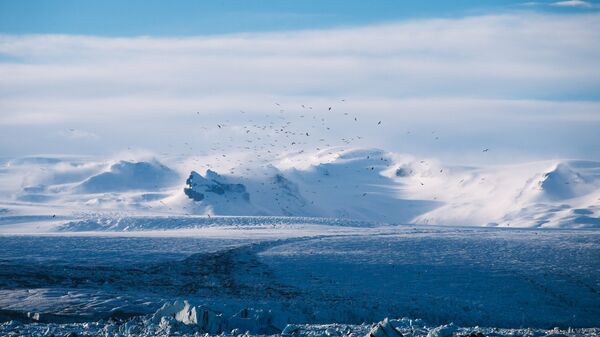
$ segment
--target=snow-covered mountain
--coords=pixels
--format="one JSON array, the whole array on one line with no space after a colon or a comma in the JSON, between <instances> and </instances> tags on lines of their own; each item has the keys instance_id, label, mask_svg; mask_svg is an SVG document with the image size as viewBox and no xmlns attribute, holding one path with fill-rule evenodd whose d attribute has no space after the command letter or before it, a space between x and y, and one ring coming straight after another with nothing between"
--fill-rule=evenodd
<instances>
[{"instance_id":1,"label":"snow-covered mountain","mask_svg":"<svg viewBox=\"0 0 600 337\"><path fill-rule=\"evenodd\" d=\"M330 148L316 152L288 154L276 160L250 165L250 161L228 156L226 165L207 158L200 158L169 161L169 167L155 159L106 163L70 158L47 158L43 160L18 159L5 162L0 174L0 191L5 214L36 211L42 214L76 211L125 211L129 214L212 215L291 216L340 218L385 223L523 227L600 227L600 163L588 161L543 161L511 165L483 167L447 166L437 161L396 154L377 149Z\"/></svg>"},{"instance_id":2,"label":"snow-covered mountain","mask_svg":"<svg viewBox=\"0 0 600 337\"><path fill-rule=\"evenodd\" d=\"M186 191L189 200L176 199L178 203L188 204L196 213L209 212L213 214L280 215L311 216L347 218L390 223L408 223L458 225L479 225L525 227L600 227L600 163L585 161L544 161L516 165L480 168L445 166L435 161L421 160L389 153L380 150L330 149L313 154L292 156L274 164L264 178L223 177L210 170L206 174L206 178L195 172L191 174ZM194 200L193 192L207 197L202 200ZM206 181L225 187L214 189Z\"/></svg>"},{"instance_id":3,"label":"snow-covered mountain","mask_svg":"<svg viewBox=\"0 0 600 337\"><path fill-rule=\"evenodd\" d=\"M86 193L118 192L136 190L153 190L163 188L172 185L177 181L178 177L177 173L164 165L155 160L147 162L142 162L120 161L110 166L108 171L100 173L89 178L82 182L78 187L78 191Z\"/></svg>"},{"instance_id":4,"label":"snow-covered mountain","mask_svg":"<svg viewBox=\"0 0 600 337\"><path fill-rule=\"evenodd\" d=\"M420 223L435 223L477 225L485 224L495 226L528 227L600 227L600 162L568 161L544 161L517 165L480 169L450 170L447 178L431 182L433 188L424 189L430 194L438 192L438 199L443 201L445 205L417 217L414 221Z\"/></svg>"}]
</instances>

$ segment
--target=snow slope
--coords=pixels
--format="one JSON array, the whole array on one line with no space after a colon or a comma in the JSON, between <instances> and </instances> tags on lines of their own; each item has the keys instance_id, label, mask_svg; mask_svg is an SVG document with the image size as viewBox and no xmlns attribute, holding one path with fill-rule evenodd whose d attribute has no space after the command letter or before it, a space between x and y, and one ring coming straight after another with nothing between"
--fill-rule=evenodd
<instances>
[{"instance_id":1,"label":"snow slope","mask_svg":"<svg viewBox=\"0 0 600 337\"><path fill-rule=\"evenodd\" d=\"M172 185L177 181L178 177L177 173L155 160L148 162L140 162L120 161L110 166L109 170L93 176L82 182L77 188L78 191L86 193L118 192L136 190L154 190L166 187Z\"/></svg>"},{"instance_id":2,"label":"snow slope","mask_svg":"<svg viewBox=\"0 0 600 337\"><path fill-rule=\"evenodd\" d=\"M0 218L17 222L19 216L41 216L60 215L82 220L89 214L118 212L122 216L190 215L277 216L318 217L358 220L371 223L560 228L600 228L600 162L568 160L545 161L485 167L446 165L435 160L396 154L376 149L329 148L312 153L302 152L282 154L277 160L255 162L247 155L234 153L218 157L176 158L167 159L169 167L155 159L101 162L85 158L39 157L23 158L6 161L0 171Z\"/></svg>"},{"instance_id":3,"label":"snow slope","mask_svg":"<svg viewBox=\"0 0 600 337\"><path fill-rule=\"evenodd\" d=\"M450 171L449 175L453 179L439 179L431 182L440 193L427 187L422 193L438 193L438 199L444 201L444 205L430 212L421 215L413 221L417 223L438 223L466 225L484 225L512 227L600 227L600 162L569 161L551 161L482 169L469 169L456 172Z\"/></svg>"},{"instance_id":4,"label":"snow slope","mask_svg":"<svg viewBox=\"0 0 600 337\"><path fill-rule=\"evenodd\" d=\"M192 171L184 190L185 197L176 199L168 203L172 207L183 205L197 214L254 215L307 216L354 219L366 221L407 223L417 215L434 208L437 202L428 200L414 200L410 198L402 198L399 188L391 178L381 173L393 164L390 155L380 150L337 150L336 152L326 151L318 153L310 159L313 164L304 166L307 162L306 156L288 157L284 162L274 163L259 173L254 171L249 177L227 176L220 175L211 170L207 170L204 176Z\"/></svg>"},{"instance_id":5,"label":"snow slope","mask_svg":"<svg viewBox=\"0 0 600 337\"><path fill-rule=\"evenodd\" d=\"M329 149L313 154L298 154L273 164L262 179L231 176L225 178L209 170L206 179L213 177L235 183L244 193L220 190L218 194L202 185L185 187L188 194L193 191L207 197L202 200L179 198L169 205L185 204L197 213L312 216L357 219L376 222L457 225L480 225L514 227L600 227L600 162L578 161L550 161L482 168L446 166L433 160L420 160L379 150ZM200 174L193 172L194 179L204 179Z\"/></svg>"}]
</instances>

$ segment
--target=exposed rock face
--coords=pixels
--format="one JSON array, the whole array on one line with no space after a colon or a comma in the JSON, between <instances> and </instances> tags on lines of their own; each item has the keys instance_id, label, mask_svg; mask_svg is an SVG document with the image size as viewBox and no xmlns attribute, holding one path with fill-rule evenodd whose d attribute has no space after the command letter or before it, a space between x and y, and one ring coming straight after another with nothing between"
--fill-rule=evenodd
<instances>
[{"instance_id":1,"label":"exposed rock face","mask_svg":"<svg viewBox=\"0 0 600 337\"><path fill-rule=\"evenodd\" d=\"M211 195L220 196L231 196L234 198L239 198L246 201L249 201L249 195L244 185L242 184L229 183L226 178L211 170L207 170L205 177L194 171L191 172L186 182L187 187L184 188L184 193L191 199L195 201L201 201Z\"/></svg>"}]
</instances>

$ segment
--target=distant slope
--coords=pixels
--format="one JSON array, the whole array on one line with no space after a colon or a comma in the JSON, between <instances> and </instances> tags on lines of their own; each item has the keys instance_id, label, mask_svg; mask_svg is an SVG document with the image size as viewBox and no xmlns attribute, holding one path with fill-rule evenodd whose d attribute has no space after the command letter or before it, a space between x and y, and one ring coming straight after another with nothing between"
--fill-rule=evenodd
<instances>
[{"instance_id":1,"label":"distant slope","mask_svg":"<svg viewBox=\"0 0 600 337\"><path fill-rule=\"evenodd\" d=\"M483 169L475 169L456 172L450 175L451 179L446 179L438 183L439 195L446 205L413 219L417 223L432 223L474 225L485 225L515 227L600 227L600 162L568 161L559 162L541 162Z\"/></svg>"},{"instance_id":2,"label":"distant slope","mask_svg":"<svg viewBox=\"0 0 600 337\"><path fill-rule=\"evenodd\" d=\"M323 151L310 160L312 164L300 167L282 165L278 168L272 167L265 175L244 180L232 176L224 177L211 170L206 171L205 176L192 172L183 191L189 200L181 200L197 213L206 213L225 215L273 215L329 217L381 222L408 222L417 215L434 208L438 203L433 201L402 198L394 181L381 173L392 165L391 157L381 150L343 150L332 156ZM288 158L289 161L298 160L305 165L308 161L301 158Z\"/></svg>"},{"instance_id":3,"label":"distant slope","mask_svg":"<svg viewBox=\"0 0 600 337\"><path fill-rule=\"evenodd\" d=\"M111 166L109 171L92 176L80 184L77 189L79 192L90 193L117 192L136 190L152 190L162 188L171 185L177 181L178 175L176 172L156 161L144 162L119 161Z\"/></svg>"},{"instance_id":4,"label":"distant slope","mask_svg":"<svg viewBox=\"0 0 600 337\"><path fill-rule=\"evenodd\" d=\"M355 220L372 223L557 228L600 228L600 162L559 160L487 167L447 166L435 160L396 154L376 149L329 148L317 152L286 154L276 161L257 163L227 154L226 164L207 157L187 159L186 163L170 161L171 169L154 159L138 161L117 161L111 165L79 159L72 162L64 158L55 161L51 158L14 160L7 162L0 172L0 205L7 216L35 214L46 216L57 213L59 207L64 215L76 212L124 212L128 215L202 215L318 217Z\"/></svg>"},{"instance_id":5,"label":"distant slope","mask_svg":"<svg viewBox=\"0 0 600 337\"><path fill-rule=\"evenodd\" d=\"M444 166L434 161L403 157L377 149L329 149L315 153L290 156L277 163L260 178L243 179L235 176L224 177L209 170L204 177L194 171L188 181L202 181L200 185L186 187L187 199L175 199L194 212L227 215L282 215L345 218L379 222L454 225L523 227L600 227L600 163L585 161L551 161L485 168ZM202 200L193 199L192 193L204 196ZM215 184L224 188L214 189Z\"/></svg>"}]
</instances>

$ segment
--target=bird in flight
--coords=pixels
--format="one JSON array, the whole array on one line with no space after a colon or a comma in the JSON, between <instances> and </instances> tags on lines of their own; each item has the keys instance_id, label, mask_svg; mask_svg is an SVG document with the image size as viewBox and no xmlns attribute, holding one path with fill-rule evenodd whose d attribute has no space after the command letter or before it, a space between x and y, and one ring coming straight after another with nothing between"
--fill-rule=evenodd
<instances>
[{"instance_id":1,"label":"bird in flight","mask_svg":"<svg viewBox=\"0 0 600 337\"><path fill-rule=\"evenodd\" d=\"M487 148L482 151L483 152L487 152L490 150Z\"/></svg>"}]
</instances>

